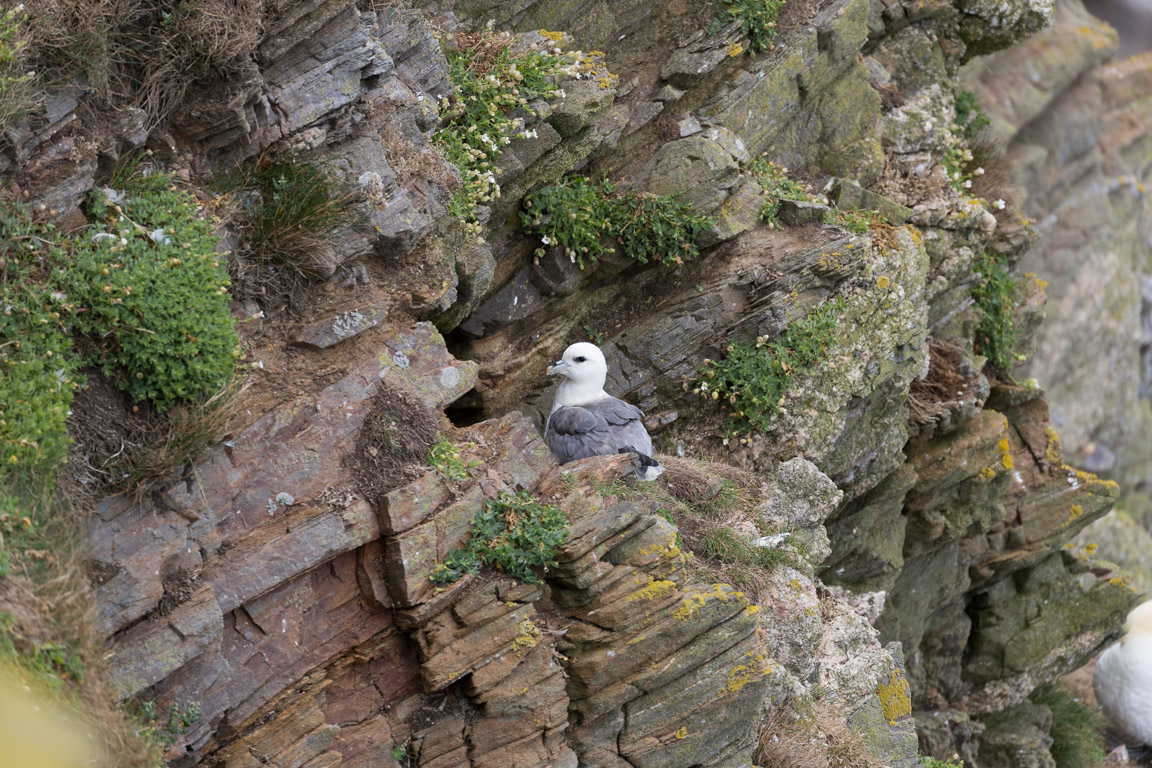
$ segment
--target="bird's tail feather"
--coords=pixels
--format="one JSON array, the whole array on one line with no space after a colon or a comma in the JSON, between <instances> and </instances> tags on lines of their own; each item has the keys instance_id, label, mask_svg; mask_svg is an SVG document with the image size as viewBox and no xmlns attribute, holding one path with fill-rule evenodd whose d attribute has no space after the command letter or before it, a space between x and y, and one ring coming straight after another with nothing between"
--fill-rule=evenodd
<instances>
[{"instance_id":1,"label":"bird's tail feather","mask_svg":"<svg viewBox=\"0 0 1152 768\"><path fill-rule=\"evenodd\" d=\"M617 453L632 453L636 455L640 462L640 466L635 473L640 480L647 481L654 481L659 475L663 473L664 469L655 458L640 452L631 447L623 447Z\"/></svg>"}]
</instances>

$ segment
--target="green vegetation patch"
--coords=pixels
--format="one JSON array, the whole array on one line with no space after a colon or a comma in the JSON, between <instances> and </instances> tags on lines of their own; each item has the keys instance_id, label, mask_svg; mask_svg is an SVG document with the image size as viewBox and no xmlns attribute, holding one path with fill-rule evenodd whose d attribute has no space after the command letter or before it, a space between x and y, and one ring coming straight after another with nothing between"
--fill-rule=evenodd
<instances>
[{"instance_id":1,"label":"green vegetation patch","mask_svg":"<svg viewBox=\"0 0 1152 768\"><path fill-rule=\"evenodd\" d=\"M543 583L534 569L554 567L556 554L567 535L567 518L558 507L539 503L526 491L504 493L499 499L487 501L472 523L471 538L465 547L451 551L444 563L437 566L429 576L435 584L448 584L467 574L476 574L482 564L489 564L514 577L531 584Z\"/></svg>"},{"instance_id":2,"label":"green vegetation patch","mask_svg":"<svg viewBox=\"0 0 1152 768\"><path fill-rule=\"evenodd\" d=\"M787 169L760 156L754 159L748 168L764 190L765 200L758 216L761 220L771 225L776 223L783 200L789 200L809 202L817 202L805 185L788 177Z\"/></svg>"},{"instance_id":3,"label":"green vegetation patch","mask_svg":"<svg viewBox=\"0 0 1152 768\"><path fill-rule=\"evenodd\" d=\"M0 304L4 309L0 314L0 487L12 487L17 477L24 479L49 473L66 455L70 441L65 428L69 408L79 381L76 372L80 360L73 351L66 324L74 319L75 301L52 286L52 267L65 258L50 226L33 223L28 211L22 207L0 206Z\"/></svg>"},{"instance_id":4,"label":"green vegetation patch","mask_svg":"<svg viewBox=\"0 0 1152 768\"><path fill-rule=\"evenodd\" d=\"M538 259L551 246L563 247L567 256L581 268L613 250L604 244L603 237L613 237L619 241L623 254L633 261L680 264L699 255L696 239L703 232L716 226L712 218L693 214L690 206L677 196L661 196L630 191L618 191L607 179L596 184L581 176L571 176L556 184L542 188L526 197L520 216L522 225L528 233L540 238L542 246L535 251Z\"/></svg>"},{"instance_id":5,"label":"green vegetation patch","mask_svg":"<svg viewBox=\"0 0 1152 768\"><path fill-rule=\"evenodd\" d=\"M775 340L761 336L753 343L735 341L728 346L726 358L719 361L705 360L694 393L706 398L725 402L732 410L729 426L732 433L737 434L766 430L780 407L782 399L796 370L814 365L826 356L836 337L837 315L844 307L843 299L838 298L818 306L804 318L794 323Z\"/></svg>"},{"instance_id":6,"label":"green vegetation patch","mask_svg":"<svg viewBox=\"0 0 1152 768\"><path fill-rule=\"evenodd\" d=\"M956 95L955 104L955 125L960 135L969 140L975 139L991 122L978 103L974 94L969 91L961 91Z\"/></svg>"},{"instance_id":7,"label":"green vegetation patch","mask_svg":"<svg viewBox=\"0 0 1152 768\"><path fill-rule=\"evenodd\" d=\"M70 264L58 274L70 301L85 308L75 316L74 329L86 335L92 349L88 359L117 381L134 401L151 400L161 412L179 403L193 401L217 391L229 381L240 350L238 336L229 309L229 277L221 256L214 251L217 240L206 222L196 215L196 201L164 174L150 174L139 168L130 168L112 181L113 189L94 192L90 211L97 222L77 239Z\"/></svg>"},{"instance_id":8,"label":"green vegetation patch","mask_svg":"<svg viewBox=\"0 0 1152 768\"><path fill-rule=\"evenodd\" d=\"M11 613L0 611L0 664L15 670L25 684L37 689L59 693L64 690L69 681L77 682L82 680L86 670L83 661L62 644L53 642L43 642L24 636Z\"/></svg>"},{"instance_id":9,"label":"green vegetation patch","mask_svg":"<svg viewBox=\"0 0 1152 768\"><path fill-rule=\"evenodd\" d=\"M1106 741L1104 737L1105 723L1103 717L1065 691L1055 686L1047 686L1032 696L1034 701L1047 707L1052 712L1052 723L1049 734L1053 740L1049 751L1058 768L1088 768L1102 762L1106 755L1104 747Z\"/></svg>"},{"instance_id":10,"label":"green vegetation patch","mask_svg":"<svg viewBox=\"0 0 1152 768\"><path fill-rule=\"evenodd\" d=\"M500 195L495 162L501 150L514 136L529 137L533 134L525 130L525 120L538 114L531 102L562 97L555 82L568 63L562 57L540 50L513 52L514 36L485 30L479 33L456 35L457 50L449 52L450 77L457 93L451 103L445 96L441 101L443 127L434 136L446 158L460 169L463 185L453 199L448 212L476 226L476 206L490 202Z\"/></svg>"},{"instance_id":11,"label":"green vegetation patch","mask_svg":"<svg viewBox=\"0 0 1152 768\"><path fill-rule=\"evenodd\" d=\"M1016 287L1004 255L986 253L976 259L973 268L982 278L971 287L971 293L981 318L975 334L975 348L978 353L985 356L992 364L1004 371L1009 370L1014 358L1014 351L1018 338L1012 315L1016 291Z\"/></svg>"},{"instance_id":12,"label":"green vegetation patch","mask_svg":"<svg viewBox=\"0 0 1152 768\"><path fill-rule=\"evenodd\" d=\"M461 455L461 448L444 437L440 437L438 441L430 447L427 458L428 464L433 467L449 482L457 484L469 478L470 470L479 465L478 461L466 462ZM475 447L472 443L468 447Z\"/></svg>"},{"instance_id":13,"label":"green vegetation patch","mask_svg":"<svg viewBox=\"0 0 1152 768\"><path fill-rule=\"evenodd\" d=\"M964 768L964 762L957 757L954 757L947 760L943 760L930 756L920 755L920 761L924 768Z\"/></svg>"},{"instance_id":14,"label":"green vegetation patch","mask_svg":"<svg viewBox=\"0 0 1152 768\"><path fill-rule=\"evenodd\" d=\"M757 54L769 49L777 33L777 20L780 12L785 4L785 0L720 0L726 7L717 22L709 31L714 34L724 25L739 20L741 32L749 40L748 51L752 54Z\"/></svg>"},{"instance_id":15,"label":"green vegetation patch","mask_svg":"<svg viewBox=\"0 0 1152 768\"><path fill-rule=\"evenodd\" d=\"M229 191L246 190L251 202L242 210L240 225L247 255L258 264L283 266L306 278L315 277L311 265L315 252L332 244L334 231L353 222L353 196L338 183L321 163L297 158L282 158L274 160L263 159L229 177L223 187Z\"/></svg>"}]
</instances>

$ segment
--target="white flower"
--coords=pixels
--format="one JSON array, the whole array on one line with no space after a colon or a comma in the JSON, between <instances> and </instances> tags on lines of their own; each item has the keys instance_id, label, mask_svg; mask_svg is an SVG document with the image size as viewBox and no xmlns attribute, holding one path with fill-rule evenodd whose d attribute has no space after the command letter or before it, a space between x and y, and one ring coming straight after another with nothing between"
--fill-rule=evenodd
<instances>
[{"instance_id":1,"label":"white flower","mask_svg":"<svg viewBox=\"0 0 1152 768\"><path fill-rule=\"evenodd\" d=\"M170 237L166 234L163 228L159 228L150 232L149 236L156 244L163 245L168 245L171 241Z\"/></svg>"},{"instance_id":2,"label":"white flower","mask_svg":"<svg viewBox=\"0 0 1152 768\"><path fill-rule=\"evenodd\" d=\"M979 176L984 175L985 171L984 167L979 167L975 170L974 174L975 176Z\"/></svg>"},{"instance_id":3,"label":"white flower","mask_svg":"<svg viewBox=\"0 0 1152 768\"><path fill-rule=\"evenodd\" d=\"M999 210L1003 210L1006 206L1005 200L1001 199L997 199L993 204L994 207Z\"/></svg>"},{"instance_id":4,"label":"white flower","mask_svg":"<svg viewBox=\"0 0 1152 768\"><path fill-rule=\"evenodd\" d=\"M972 181L969 179L963 182L962 186L966 189L970 189L972 186Z\"/></svg>"},{"instance_id":5,"label":"white flower","mask_svg":"<svg viewBox=\"0 0 1152 768\"><path fill-rule=\"evenodd\" d=\"M548 235L543 235L541 239L542 244L549 246L553 244L553 242Z\"/></svg>"}]
</instances>

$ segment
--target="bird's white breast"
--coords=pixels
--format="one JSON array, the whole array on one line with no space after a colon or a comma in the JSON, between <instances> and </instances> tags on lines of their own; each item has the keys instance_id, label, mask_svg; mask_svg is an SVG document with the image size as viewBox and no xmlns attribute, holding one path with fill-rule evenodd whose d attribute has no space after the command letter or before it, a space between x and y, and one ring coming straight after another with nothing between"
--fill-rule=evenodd
<instances>
[{"instance_id":1,"label":"bird's white breast","mask_svg":"<svg viewBox=\"0 0 1152 768\"><path fill-rule=\"evenodd\" d=\"M1098 660L1093 677L1094 689L1106 718L1131 741L1152 745L1152 636L1139 633L1131 633L1120 642L1106 650Z\"/></svg>"}]
</instances>

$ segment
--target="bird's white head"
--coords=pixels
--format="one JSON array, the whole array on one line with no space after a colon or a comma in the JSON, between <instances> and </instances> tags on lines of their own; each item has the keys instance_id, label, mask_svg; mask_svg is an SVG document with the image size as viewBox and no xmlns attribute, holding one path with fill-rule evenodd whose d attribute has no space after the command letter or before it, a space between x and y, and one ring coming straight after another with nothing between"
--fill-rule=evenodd
<instances>
[{"instance_id":1,"label":"bird's white head","mask_svg":"<svg viewBox=\"0 0 1152 768\"><path fill-rule=\"evenodd\" d=\"M1141 635L1145 637L1152 637L1152 599L1137 607L1130 612L1127 618L1126 625L1126 630L1129 635Z\"/></svg>"},{"instance_id":2,"label":"bird's white head","mask_svg":"<svg viewBox=\"0 0 1152 768\"><path fill-rule=\"evenodd\" d=\"M566 380L561 382L554 407L582 404L605 396L603 389L606 380L607 368L605 357L599 348L591 343L581 342L568 346L561 359L548 368L548 374L564 376Z\"/></svg>"}]
</instances>

